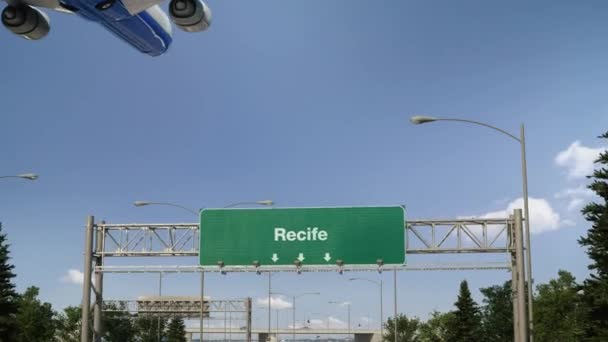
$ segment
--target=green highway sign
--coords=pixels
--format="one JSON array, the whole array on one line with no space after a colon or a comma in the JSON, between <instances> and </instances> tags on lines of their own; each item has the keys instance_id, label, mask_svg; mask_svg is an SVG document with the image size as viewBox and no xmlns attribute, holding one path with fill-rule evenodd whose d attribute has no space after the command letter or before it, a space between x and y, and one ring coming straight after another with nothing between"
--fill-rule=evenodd
<instances>
[{"instance_id":1,"label":"green highway sign","mask_svg":"<svg viewBox=\"0 0 608 342\"><path fill-rule=\"evenodd\" d=\"M284 265L336 265L340 260L346 265L376 265L379 259L386 265L405 264L405 209L400 206L381 207L292 208L252 209L203 209L200 215L200 249L199 256L201 265L252 266L255 261L261 266Z\"/></svg>"}]
</instances>

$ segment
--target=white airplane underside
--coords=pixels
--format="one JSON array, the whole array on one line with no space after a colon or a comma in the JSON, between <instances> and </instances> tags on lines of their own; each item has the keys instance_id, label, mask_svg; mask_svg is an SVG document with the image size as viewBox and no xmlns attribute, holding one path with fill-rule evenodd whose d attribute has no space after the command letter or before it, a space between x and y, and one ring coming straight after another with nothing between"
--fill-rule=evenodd
<instances>
[{"instance_id":1,"label":"white airplane underside","mask_svg":"<svg viewBox=\"0 0 608 342\"><path fill-rule=\"evenodd\" d=\"M2 24L12 32L26 39L35 40L45 37L51 31L48 16L37 7L41 7L69 13L75 13L88 20L97 22L126 42L140 51L152 56L158 56L166 52L172 41L172 30L170 19L181 29L188 32L199 32L207 29L211 22L211 12L205 3L201 0L170 0L169 7L169 16L160 8L159 3L164 0L7 0L7 5L1 13Z\"/></svg>"}]
</instances>

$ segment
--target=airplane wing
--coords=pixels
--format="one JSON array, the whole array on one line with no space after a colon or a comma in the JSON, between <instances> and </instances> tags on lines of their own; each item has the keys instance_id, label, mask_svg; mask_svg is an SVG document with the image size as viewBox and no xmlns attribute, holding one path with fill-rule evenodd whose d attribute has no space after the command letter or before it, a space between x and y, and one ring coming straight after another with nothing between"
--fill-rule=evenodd
<instances>
[{"instance_id":1,"label":"airplane wing","mask_svg":"<svg viewBox=\"0 0 608 342\"><path fill-rule=\"evenodd\" d=\"M9 4L14 4L21 3L29 5L35 7L45 8L55 10L60 12L69 13L74 13L61 5L59 0L5 0ZM131 15L135 15L142 12L151 7L159 4L165 0L121 0L124 7L128 10Z\"/></svg>"},{"instance_id":2,"label":"airplane wing","mask_svg":"<svg viewBox=\"0 0 608 342\"><path fill-rule=\"evenodd\" d=\"M121 0L124 7L128 10L130 14L134 15L139 13L153 6L160 4L163 0ZM50 0L48 1L54 1Z\"/></svg>"},{"instance_id":3,"label":"airplane wing","mask_svg":"<svg viewBox=\"0 0 608 342\"><path fill-rule=\"evenodd\" d=\"M69 10L65 8L60 4L59 0L18 0L20 1L14 0L7 0L6 2L10 5L21 3L26 4L30 6L44 8L52 9L60 12L69 13L74 13Z\"/></svg>"}]
</instances>

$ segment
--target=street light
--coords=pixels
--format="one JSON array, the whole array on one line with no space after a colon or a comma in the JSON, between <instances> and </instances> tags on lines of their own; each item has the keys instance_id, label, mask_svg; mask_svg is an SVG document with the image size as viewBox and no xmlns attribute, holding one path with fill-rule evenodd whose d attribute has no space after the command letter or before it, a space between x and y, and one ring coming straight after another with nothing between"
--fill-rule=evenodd
<instances>
[{"instance_id":1,"label":"street light","mask_svg":"<svg viewBox=\"0 0 608 342\"><path fill-rule=\"evenodd\" d=\"M0 176L0 180L2 178L19 178L29 180L33 180L31 181L38 179L39 177L37 174L33 173L26 173L22 174L5 176Z\"/></svg>"},{"instance_id":2,"label":"street light","mask_svg":"<svg viewBox=\"0 0 608 342\"><path fill-rule=\"evenodd\" d=\"M413 124L421 124L438 121L455 121L484 126L506 135L519 143L521 150L521 160L522 176L525 220L526 234L526 255L527 263L526 276L528 280L528 321L530 342L533 342L533 297L532 274L531 254L530 231L530 221L528 199L527 172L525 137L525 129L523 123L520 126L520 135L518 137L499 128L488 124L471 120L452 118L440 118L416 115L411 117L410 120Z\"/></svg>"},{"instance_id":3,"label":"street light","mask_svg":"<svg viewBox=\"0 0 608 342\"><path fill-rule=\"evenodd\" d=\"M307 295L320 295L320 293L318 292L303 293L296 295L291 295L283 293L273 292L273 294L285 295L286 296L291 296L293 301L292 300L293 308L293 324L292 328L293 332L292 334L292 338L295 342L296 321L296 299Z\"/></svg>"},{"instance_id":4,"label":"street light","mask_svg":"<svg viewBox=\"0 0 608 342\"><path fill-rule=\"evenodd\" d=\"M333 304L337 304L342 306L346 305L347 306L348 320L348 337L349 339L351 338L350 334L351 336L350 322L351 324L350 315L350 305L352 305L348 302L344 302L330 301L327 303Z\"/></svg>"},{"instance_id":5,"label":"street light","mask_svg":"<svg viewBox=\"0 0 608 342\"><path fill-rule=\"evenodd\" d=\"M223 207L225 208L228 208L240 205L251 204L256 204L261 205L270 206L274 205L274 202L271 200L259 200L261 201L247 202L242 202L231 204L227 206Z\"/></svg>"},{"instance_id":6,"label":"street light","mask_svg":"<svg viewBox=\"0 0 608 342\"><path fill-rule=\"evenodd\" d=\"M353 281L358 280L370 282L375 284L379 286L380 290L380 328L381 336L383 336L383 284L381 279L379 282L365 278L350 278L349 281Z\"/></svg>"},{"instance_id":7,"label":"street light","mask_svg":"<svg viewBox=\"0 0 608 342\"><path fill-rule=\"evenodd\" d=\"M140 201L134 201L133 204L134 206L139 207L150 205L164 205L176 207L180 208L191 213L196 216L199 216L200 212L181 205L168 202L162 202ZM203 326L204 304L204 272L201 271L201 304L199 328L200 341L204 340L203 339ZM223 208L226 208L244 204L256 204L272 206L275 203L271 200L260 200L262 201L248 202L239 202L227 205ZM162 281L162 274L161 276L161 283Z\"/></svg>"},{"instance_id":8,"label":"street light","mask_svg":"<svg viewBox=\"0 0 608 342\"><path fill-rule=\"evenodd\" d=\"M134 206L139 207L150 205L164 205L176 207L180 208L198 216L200 214L199 213L192 209L177 204L165 202L159 202L139 201L135 201L133 204Z\"/></svg>"},{"instance_id":9,"label":"street light","mask_svg":"<svg viewBox=\"0 0 608 342\"><path fill-rule=\"evenodd\" d=\"M180 208L198 216L200 212L200 209L198 212L194 210L184 206L177 204L166 202L161 202L139 201L134 201L133 206L140 207L150 205L164 205L176 207ZM262 205L271 206L275 203L271 200L259 200L261 201L247 202L240 202L227 205L222 208L228 208L240 205L251 204L255 204Z\"/></svg>"}]
</instances>

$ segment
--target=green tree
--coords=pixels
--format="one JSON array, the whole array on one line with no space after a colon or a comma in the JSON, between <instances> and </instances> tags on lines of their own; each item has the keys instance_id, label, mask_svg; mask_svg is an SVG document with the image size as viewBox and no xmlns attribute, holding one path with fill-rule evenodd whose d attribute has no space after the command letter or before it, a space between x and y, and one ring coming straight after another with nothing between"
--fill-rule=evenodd
<instances>
[{"instance_id":1,"label":"green tree","mask_svg":"<svg viewBox=\"0 0 608 342\"><path fill-rule=\"evenodd\" d=\"M183 319L179 318L173 318L168 326L167 333L167 342L187 342L186 336L185 325Z\"/></svg>"},{"instance_id":2,"label":"green tree","mask_svg":"<svg viewBox=\"0 0 608 342\"><path fill-rule=\"evenodd\" d=\"M453 312L441 313L437 311L433 311L431 314L431 318L421 325L419 331L420 341L425 342L448 342L448 331L450 323L454 316Z\"/></svg>"},{"instance_id":3,"label":"green tree","mask_svg":"<svg viewBox=\"0 0 608 342\"><path fill-rule=\"evenodd\" d=\"M138 317L135 321L135 327L137 334L137 342L158 342L160 334L161 340L165 335L165 329L167 321L165 318L160 318L148 315L143 315Z\"/></svg>"},{"instance_id":4,"label":"green tree","mask_svg":"<svg viewBox=\"0 0 608 342\"><path fill-rule=\"evenodd\" d=\"M406 315L402 314L398 314L396 319L397 323L397 342L415 342L420 341L418 336L421 323L419 319L415 317L410 319ZM385 324L385 328L384 341L391 342L395 342L395 322L394 318L389 318Z\"/></svg>"},{"instance_id":5,"label":"green tree","mask_svg":"<svg viewBox=\"0 0 608 342\"><path fill-rule=\"evenodd\" d=\"M135 341L137 333L133 318L126 309L124 303L119 306L111 304L105 307L106 311L103 315L103 322L104 340L108 342L130 342Z\"/></svg>"},{"instance_id":6,"label":"green tree","mask_svg":"<svg viewBox=\"0 0 608 342\"><path fill-rule=\"evenodd\" d=\"M584 308L580 303L580 299L577 293L579 287L574 278L569 272L561 270L558 273L558 278L550 280L548 284L541 284L537 286L538 295L535 299L535 321L534 325L535 329L535 337L540 341L576 341L581 335L581 329L577 325L584 323Z\"/></svg>"},{"instance_id":7,"label":"green tree","mask_svg":"<svg viewBox=\"0 0 608 342\"><path fill-rule=\"evenodd\" d=\"M450 320L448 330L448 341L453 342L468 342L483 341L481 325L481 318L478 306L472 298L467 281L465 280L460 283L460 290L457 301L455 302L456 310L452 312L454 315L452 320Z\"/></svg>"},{"instance_id":8,"label":"green tree","mask_svg":"<svg viewBox=\"0 0 608 342\"><path fill-rule=\"evenodd\" d=\"M9 245L7 242L6 234L2 234L2 225L0 222L0 342L15 341L17 325L16 322L16 316L18 308L18 295L15 289L15 285L11 282L15 276L13 272L14 266L9 263L10 258L9 253Z\"/></svg>"},{"instance_id":9,"label":"green tree","mask_svg":"<svg viewBox=\"0 0 608 342\"><path fill-rule=\"evenodd\" d=\"M20 342L43 341L49 342L55 339L57 327L57 323L54 312L50 303L42 302L38 299L39 292L39 288L33 286L28 288L18 301L19 306L16 317L18 328L18 334L15 341Z\"/></svg>"},{"instance_id":10,"label":"green tree","mask_svg":"<svg viewBox=\"0 0 608 342\"><path fill-rule=\"evenodd\" d=\"M593 180L588 187L600 198L598 202L591 202L581 210L587 221L592 222L592 227L588 230L587 235L579 239L579 243L587 249L587 253L592 262L588 267L592 272L589 278L585 280L582 286L583 294L583 300L589 309L585 334L589 339L597 341L608 341L608 150L601 153L596 161L599 166L589 178ZM608 139L608 131L599 138Z\"/></svg>"},{"instance_id":11,"label":"green tree","mask_svg":"<svg viewBox=\"0 0 608 342\"><path fill-rule=\"evenodd\" d=\"M514 336L513 325L513 309L511 281L507 281L501 286L497 285L485 288L481 288L480 291L484 297L483 300L483 306L481 310L482 318L483 336L485 341L490 342L508 342L513 341Z\"/></svg>"},{"instance_id":12,"label":"green tree","mask_svg":"<svg viewBox=\"0 0 608 342\"><path fill-rule=\"evenodd\" d=\"M81 308L74 306L70 306L65 308L63 312L58 315L58 319L57 340L64 342L80 342L81 318Z\"/></svg>"}]
</instances>

